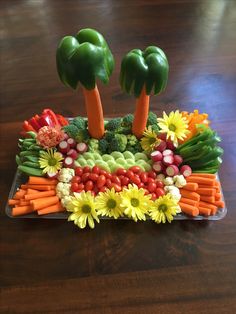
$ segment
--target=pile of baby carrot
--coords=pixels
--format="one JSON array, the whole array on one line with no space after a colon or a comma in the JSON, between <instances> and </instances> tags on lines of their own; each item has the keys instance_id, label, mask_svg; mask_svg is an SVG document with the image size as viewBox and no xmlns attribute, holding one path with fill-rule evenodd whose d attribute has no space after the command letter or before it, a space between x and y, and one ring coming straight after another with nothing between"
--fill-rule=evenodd
<instances>
[{"instance_id":1,"label":"pile of baby carrot","mask_svg":"<svg viewBox=\"0 0 236 314\"><path fill-rule=\"evenodd\" d=\"M222 199L221 189L220 184L216 177L216 175L212 174L201 173L193 174L186 179L187 183L184 187L180 189L181 197L179 204L183 213L192 216L202 215L206 216L215 215L218 208L223 208L225 205Z\"/></svg>"},{"instance_id":2,"label":"pile of baby carrot","mask_svg":"<svg viewBox=\"0 0 236 314\"><path fill-rule=\"evenodd\" d=\"M42 215L52 213L64 211L64 208L62 208L59 198L56 195L56 186L58 181L56 180L39 177L30 176L26 184L22 184L15 194L13 198L8 200L8 205L13 206L12 211L12 216L26 215L27 213L37 212L38 215Z\"/></svg>"}]
</instances>

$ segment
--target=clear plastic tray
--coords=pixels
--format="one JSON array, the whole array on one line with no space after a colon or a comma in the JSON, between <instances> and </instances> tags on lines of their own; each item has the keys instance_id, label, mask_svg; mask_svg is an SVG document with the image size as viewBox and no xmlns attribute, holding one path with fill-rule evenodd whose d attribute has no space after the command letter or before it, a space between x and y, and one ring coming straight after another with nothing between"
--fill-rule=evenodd
<instances>
[{"instance_id":1,"label":"clear plastic tray","mask_svg":"<svg viewBox=\"0 0 236 314\"><path fill-rule=\"evenodd\" d=\"M66 212L54 213L56 214L40 215L40 216L35 213L14 217L11 214L11 208L7 203L5 210L6 214L11 218L22 218L49 219L67 219L69 214ZM209 221L219 220L225 217L227 213L227 209L226 207L224 208L218 209L217 213L213 216L207 216L209 217L198 215L200 216L195 217L191 217L181 213L175 216L173 220L211 220ZM17 171L15 175L9 195L9 199L13 198L14 195L16 191L19 186L27 181L26 177L18 171ZM224 202L224 198L222 190L221 189L222 196ZM101 216L101 219L113 219L111 218L102 218ZM130 219L128 218L119 218L122 219ZM220 182L218 174L217 176L217 177Z\"/></svg>"}]
</instances>

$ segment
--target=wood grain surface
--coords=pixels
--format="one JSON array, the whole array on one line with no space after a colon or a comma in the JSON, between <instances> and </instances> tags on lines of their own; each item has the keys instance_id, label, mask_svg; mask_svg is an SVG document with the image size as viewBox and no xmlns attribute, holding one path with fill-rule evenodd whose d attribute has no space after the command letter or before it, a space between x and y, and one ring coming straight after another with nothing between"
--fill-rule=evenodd
<instances>
[{"instance_id":1,"label":"wood grain surface","mask_svg":"<svg viewBox=\"0 0 236 314\"><path fill-rule=\"evenodd\" d=\"M236 313L236 110L236 0L144 0L128 1L102 0L98 1L26 0L1 0L0 5L0 43L1 49L0 70L0 131L1 143L0 156L1 198L0 227L1 237L0 252L1 313L180 313ZM6 216L4 209L16 168L14 159L17 152L17 141L22 121L48 107L67 116L84 115L85 111L81 90L74 92L59 81L55 63L55 50L61 37L72 34L85 27L97 28L107 40L115 57L116 66L108 86L99 85L106 116L122 115L134 111L134 99L124 94L119 87L119 70L122 56L132 48L144 48L151 44L161 47L167 54L170 65L170 75L167 89L161 96L151 98L151 109L159 113L176 109L191 111L196 108L209 113L212 124L222 138L222 146L225 150L224 162L219 172L228 209L228 215L221 221L211 222L176 221L169 225L157 225L151 222L139 223L128 221L105 221L96 226L95 230L78 230L73 224L58 220L31 220L11 219Z\"/></svg>"}]
</instances>

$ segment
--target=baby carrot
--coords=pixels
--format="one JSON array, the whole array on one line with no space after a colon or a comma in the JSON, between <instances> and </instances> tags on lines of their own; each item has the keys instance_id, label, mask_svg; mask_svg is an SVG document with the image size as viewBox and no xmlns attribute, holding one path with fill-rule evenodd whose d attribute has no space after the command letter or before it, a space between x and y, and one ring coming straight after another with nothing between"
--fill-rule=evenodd
<instances>
[{"instance_id":1,"label":"baby carrot","mask_svg":"<svg viewBox=\"0 0 236 314\"><path fill-rule=\"evenodd\" d=\"M203 201L200 201L199 204L200 208L201 207L209 208L211 211L216 211L217 210L217 206L214 205Z\"/></svg>"},{"instance_id":2,"label":"baby carrot","mask_svg":"<svg viewBox=\"0 0 236 314\"><path fill-rule=\"evenodd\" d=\"M221 199L221 193L216 193L215 195L215 199L216 201L220 201Z\"/></svg>"},{"instance_id":3,"label":"baby carrot","mask_svg":"<svg viewBox=\"0 0 236 314\"><path fill-rule=\"evenodd\" d=\"M34 189L30 189L30 188L25 191L27 191L26 194L33 194L38 192L38 190Z\"/></svg>"},{"instance_id":4,"label":"baby carrot","mask_svg":"<svg viewBox=\"0 0 236 314\"><path fill-rule=\"evenodd\" d=\"M181 197L180 202L191 205L196 207L198 204L198 202L190 199L188 198Z\"/></svg>"},{"instance_id":5,"label":"baby carrot","mask_svg":"<svg viewBox=\"0 0 236 314\"><path fill-rule=\"evenodd\" d=\"M201 173L193 173L192 172L191 177L199 177L212 179L216 179L216 175L215 174Z\"/></svg>"},{"instance_id":6,"label":"baby carrot","mask_svg":"<svg viewBox=\"0 0 236 314\"><path fill-rule=\"evenodd\" d=\"M22 189L34 189L40 191L48 191L54 189L55 189L55 185L26 185L25 184L26 188L23 187Z\"/></svg>"},{"instance_id":7,"label":"baby carrot","mask_svg":"<svg viewBox=\"0 0 236 314\"><path fill-rule=\"evenodd\" d=\"M24 215L29 213L33 211L31 206L27 205L25 206L17 206L13 207L12 212L12 216Z\"/></svg>"},{"instance_id":8,"label":"baby carrot","mask_svg":"<svg viewBox=\"0 0 236 314\"><path fill-rule=\"evenodd\" d=\"M55 204L59 202L59 198L56 196L50 196L52 197L38 198L40 199L31 200L30 203L32 206L34 210L39 210Z\"/></svg>"},{"instance_id":9,"label":"baby carrot","mask_svg":"<svg viewBox=\"0 0 236 314\"><path fill-rule=\"evenodd\" d=\"M26 193L26 191L21 189L17 191L14 196L13 199L18 199L18 200L22 198L23 198Z\"/></svg>"},{"instance_id":10,"label":"baby carrot","mask_svg":"<svg viewBox=\"0 0 236 314\"><path fill-rule=\"evenodd\" d=\"M8 201L8 205L12 206L10 205L16 205L20 203L20 200L10 199Z\"/></svg>"},{"instance_id":11,"label":"baby carrot","mask_svg":"<svg viewBox=\"0 0 236 314\"><path fill-rule=\"evenodd\" d=\"M217 193L216 192L214 189L210 188L198 188L197 191L198 194L203 195L209 196L213 196Z\"/></svg>"},{"instance_id":12,"label":"baby carrot","mask_svg":"<svg viewBox=\"0 0 236 314\"><path fill-rule=\"evenodd\" d=\"M206 207L199 206L198 208L199 210L199 214L201 214L205 216L209 216L211 213L211 209Z\"/></svg>"},{"instance_id":13,"label":"baby carrot","mask_svg":"<svg viewBox=\"0 0 236 314\"><path fill-rule=\"evenodd\" d=\"M179 206L181 207L182 212L183 212L188 215L193 216L197 216L199 213L199 211L197 207L193 206L190 205L185 203L179 202Z\"/></svg>"},{"instance_id":14,"label":"baby carrot","mask_svg":"<svg viewBox=\"0 0 236 314\"><path fill-rule=\"evenodd\" d=\"M185 197L186 198L194 200L198 202L200 199L200 195L198 193L186 190L183 188L181 188L180 191L181 196Z\"/></svg>"},{"instance_id":15,"label":"baby carrot","mask_svg":"<svg viewBox=\"0 0 236 314\"><path fill-rule=\"evenodd\" d=\"M21 200L20 201L19 206L21 206L30 205L30 202L23 199Z\"/></svg>"},{"instance_id":16,"label":"baby carrot","mask_svg":"<svg viewBox=\"0 0 236 314\"><path fill-rule=\"evenodd\" d=\"M198 176L190 176L186 178L187 183L188 182L190 182L206 185L213 187L214 185L214 179L206 178Z\"/></svg>"},{"instance_id":17,"label":"baby carrot","mask_svg":"<svg viewBox=\"0 0 236 314\"><path fill-rule=\"evenodd\" d=\"M192 191L196 191L198 187L198 184L196 183L190 182L186 184L183 188L186 190Z\"/></svg>"},{"instance_id":18,"label":"baby carrot","mask_svg":"<svg viewBox=\"0 0 236 314\"><path fill-rule=\"evenodd\" d=\"M25 195L25 200L32 200L46 197L53 196L56 194L55 190L51 190L49 191L39 192L32 194Z\"/></svg>"},{"instance_id":19,"label":"baby carrot","mask_svg":"<svg viewBox=\"0 0 236 314\"><path fill-rule=\"evenodd\" d=\"M32 185L36 184L34 185L56 185L58 181L57 180L45 178L41 177L29 176L28 184Z\"/></svg>"},{"instance_id":20,"label":"baby carrot","mask_svg":"<svg viewBox=\"0 0 236 314\"><path fill-rule=\"evenodd\" d=\"M58 203L56 204L55 204L46 208L44 208L40 210L37 211L38 215L50 214L51 213L60 212L66 210L60 205L62 204Z\"/></svg>"},{"instance_id":21,"label":"baby carrot","mask_svg":"<svg viewBox=\"0 0 236 314\"><path fill-rule=\"evenodd\" d=\"M215 201L215 197L213 196L200 195L200 200L203 201L211 203L214 203Z\"/></svg>"},{"instance_id":22,"label":"baby carrot","mask_svg":"<svg viewBox=\"0 0 236 314\"><path fill-rule=\"evenodd\" d=\"M215 204L218 208L224 208L225 207L225 203L222 201L216 201Z\"/></svg>"}]
</instances>

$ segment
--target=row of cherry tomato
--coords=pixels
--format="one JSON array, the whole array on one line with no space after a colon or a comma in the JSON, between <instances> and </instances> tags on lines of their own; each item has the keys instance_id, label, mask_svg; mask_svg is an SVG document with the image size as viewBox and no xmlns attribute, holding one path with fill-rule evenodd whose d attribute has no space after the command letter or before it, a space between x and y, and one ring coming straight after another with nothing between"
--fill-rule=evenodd
<instances>
[{"instance_id":1,"label":"row of cherry tomato","mask_svg":"<svg viewBox=\"0 0 236 314\"><path fill-rule=\"evenodd\" d=\"M122 168L117 169L115 173L110 173L96 166L92 168L86 166L84 167L79 167L75 168L75 175L71 181L71 191L74 192L91 191L95 195L108 189L114 188L116 192L120 192L123 188L128 186L129 183L134 184L138 186L138 188L142 188L145 190L145 194L151 194L153 200L165 194L163 182L156 180L156 173L153 171L146 172L141 170L141 168L137 166L133 166L127 170Z\"/></svg>"}]
</instances>

